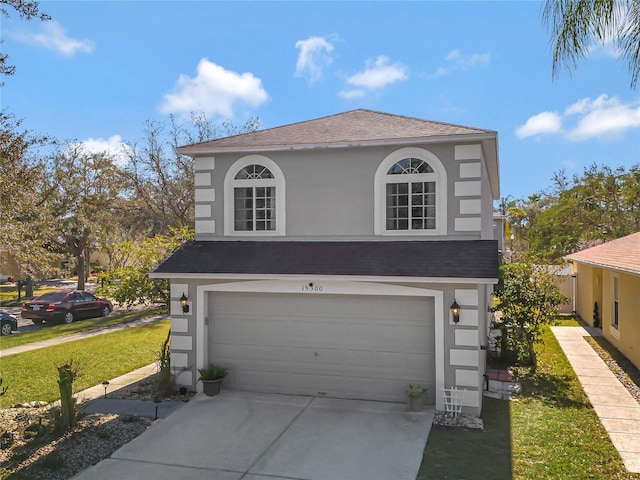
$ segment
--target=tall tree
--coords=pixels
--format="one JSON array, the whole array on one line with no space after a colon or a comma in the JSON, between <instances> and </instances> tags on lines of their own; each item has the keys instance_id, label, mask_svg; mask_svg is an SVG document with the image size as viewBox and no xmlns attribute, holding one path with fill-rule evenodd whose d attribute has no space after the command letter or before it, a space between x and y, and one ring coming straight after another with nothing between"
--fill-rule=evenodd
<instances>
[{"instance_id":1,"label":"tall tree","mask_svg":"<svg viewBox=\"0 0 640 480\"><path fill-rule=\"evenodd\" d=\"M553 78L558 76L560 68L564 67L570 72L576 69L579 62L585 58L595 42L602 44L610 41L627 62L631 78L631 87L636 88L640 72L640 0L547 0L543 12L543 21L550 31L553 48Z\"/></svg>"},{"instance_id":2,"label":"tall tree","mask_svg":"<svg viewBox=\"0 0 640 480\"><path fill-rule=\"evenodd\" d=\"M0 226L0 247L8 251L21 269L12 273L22 279L37 278L53 272L57 256L50 247L50 229L54 223L52 217L47 212L43 198L47 196L49 188L46 175L38 153L38 148L50 144L52 140L21 128L21 120L17 120L11 115L0 112Z\"/></svg>"},{"instance_id":3,"label":"tall tree","mask_svg":"<svg viewBox=\"0 0 640 480\"><path fill-rule=\"evenodd\" d=\"M34 18L38 18L43 21L51 20L50 16L39 11L39 2L34 1L16 0L0 0L0 16L7 18L10 16L10 10L6 7L11 7L18 15L21 19L30 20ZM16 67L7 63L8 55L0 52L0 77L13 75ZM0 81L0 86L2 86L4 82Z\"/></svg>"},{"instance_id":4,"label":"tall tree","mask_svg":"<svg viewBox=\"0 0 640 480\"><path fill-rule=\"evenodd\" d=\"M552 262L560 262L563 256L594 244L612 240L640 230L640 165L634 165L628 170L622 167L614 169L607 166L592 165L584 170L581 176L575 175L570 182L561 175L556 175L556 191L547 196L548 205L537 215L527 235L531 248L535 253Z\"/></svg>"},{"instance_id":5,"label":"tall tree","mask_svg":"<svg viewBox=\"0 0 640 480\"><path fill-rule=\"evenodd\" d=\"M130 226L138 235L150 236L168 233L171 228L180 228L194 225L194 188L193 159L178 153L176 149L182 145L207 141L224 136L228 136L257 130L261 124L257 118L251 118L242 126L237 126L227 120L219 125L200 115L193 114L190 122L180 123L172 116L169 122L149 121L145 122L144 137L140 142L129 144L126 150L128 161L125 171L128 186L126 194L130 211L128 218L132 219Z\"/></svg>"},{"instance_id":6,"label":"tall tree","mask_svg":"<svg viewBox=\"0 0 640 480\"><path fill-rule=\"evenodd\" d=\"M121 176L112 159L105 154L89 153L81 144L71 143L55 155L50 165L47 177L49 182L49 194L46 201L49 212L56 221L52 232L51 245L60 253L72 256L76 261L78 273L78 289L84 289L87 261L91 252L97 250L101 244L102 236L114 219L114 207L117 203L122 187Z\"/></svg>"}]
</instances>

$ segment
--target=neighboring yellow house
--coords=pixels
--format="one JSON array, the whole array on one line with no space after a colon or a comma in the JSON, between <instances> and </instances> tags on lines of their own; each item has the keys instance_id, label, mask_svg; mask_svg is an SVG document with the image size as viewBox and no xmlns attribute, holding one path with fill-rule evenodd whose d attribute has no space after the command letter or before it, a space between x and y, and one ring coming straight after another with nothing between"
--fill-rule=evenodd
<instances>
[{"instance_id":1,"label":"neighboring yellow house","mask_svg":"<svg viewBox=\"0 0 640 480\"><path fill-rule=\"evenodd\" d=\"M576 312L587 324L594 325L594 306L598 304L600 326L606 339L635 364L640 369L640 232L638 232L564 257L573 263L573 268L577 278L576 299Z\"/></svg>"}]
</instances>

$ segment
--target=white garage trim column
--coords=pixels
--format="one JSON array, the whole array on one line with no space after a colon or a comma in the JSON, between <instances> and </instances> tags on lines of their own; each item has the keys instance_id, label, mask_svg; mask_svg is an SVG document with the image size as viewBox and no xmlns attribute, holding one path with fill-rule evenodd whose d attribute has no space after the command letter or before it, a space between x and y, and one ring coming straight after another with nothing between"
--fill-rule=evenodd
<instances>
[{"instance_id":1,"label":"white garage trim column","mask_svg":"<svg viewBox=\"0 0 640 480\"><path fill-rule=\"evenodd\" d=\"M435 370L436 404L436 410L444 410L443 397L436 392L441 392L444 387L445 354L444 349L444 329L445 315L442 291L369 282L364 282L325 280L316 282L312 278L308 280L262 280L201 285L197 286L196 339L196 369L205 367L206 347L208 336L208 324L214 312L209 312L208 293L213 292L235 292L280 293L306 295L360 295L433 297L434 301ZM196 388L201 391L202 387L199 383Z\"/></svg>"}]
</instances>

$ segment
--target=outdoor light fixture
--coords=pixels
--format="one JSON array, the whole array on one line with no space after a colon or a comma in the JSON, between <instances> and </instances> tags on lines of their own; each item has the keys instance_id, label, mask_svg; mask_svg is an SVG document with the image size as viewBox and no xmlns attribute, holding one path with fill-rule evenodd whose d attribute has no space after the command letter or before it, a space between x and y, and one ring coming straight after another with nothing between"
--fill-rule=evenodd
<instances>
[{"instance_id":1,"label":"outdoor light fixture","mask_svg":"<svg viewBox=\"0 0 640 480\"><path fill-rule=\"evenodd\" d=\"M188 313L189 311L188 299L185 294L184 291L180 299L180 303L182 308L183 313Z\"/></svg>"},{"instance_id":2,"label":"outdoor light fixture","mask_svg":"<svg viewBox=\"0 0 640 480\"><path fill-rule=\"evenodd\" d=\"M459 322L460 318L460 307L454 299L454 301L451 306L450 308L453 318L454 323L456 324Z\"/></svg>"},{"instance_id":3,"label":"outdoor light fixture","mask_svg":"<svg viewBox=\"0 0 640 480\"><path fill-rule=\"evenodd\" d=\"M13 443L14 439L14 436L12 432L8 431L5 431L0 437L0 449L6 449L10 448Z\"/></svg>"},{"instance_id":4,"label":"outdoor light fixture","mask_svg":"<svg viewBox=\"0 0 640 480\"><path fill-rule=\"evenodd\" d=\"M104 388L104 397L106 400L107 396L107 389L110 383L109 381L104 381L103 380L102 385Z\"/></svg>"}]
</instances>

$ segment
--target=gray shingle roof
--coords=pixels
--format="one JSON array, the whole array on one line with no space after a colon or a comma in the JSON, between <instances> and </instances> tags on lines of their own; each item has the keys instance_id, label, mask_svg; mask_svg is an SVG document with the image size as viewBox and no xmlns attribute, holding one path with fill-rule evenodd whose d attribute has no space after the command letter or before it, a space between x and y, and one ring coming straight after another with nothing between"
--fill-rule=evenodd
<instances>
[{"instance_id":1,"label":"gray shingle roof","mask_svg":"<svg viewBox=\"0 0 640 480\"><path fill-rule=\"evenodd\" d=\"M280 148L287 149L320 146L364 144L374 144L378 142L388 142L453 136L458 135L496 135L495 131L425 120L362 109L359 109L316 119L201 143L180 147L179 151L184 154L193 155L200 153L214 153L218 151L241 151L249 149L271 149Z\"/></svg>"},{"instance_id":2,"label":"gray shingle roof","mask_svg":"<svg viewBox=\"0 0 640 480\"><path fill-rule=\"evenodd\" d=\"M155 269L154 276L181 274L245 274L268 275L330 275L412 277L465 278L498 279L498 251L497 242L492 240L470 240L466 241L388 241L366 242L351 241L347 242L283 241L195 241L187 242Z\"/></svg>"}]
</instances>

